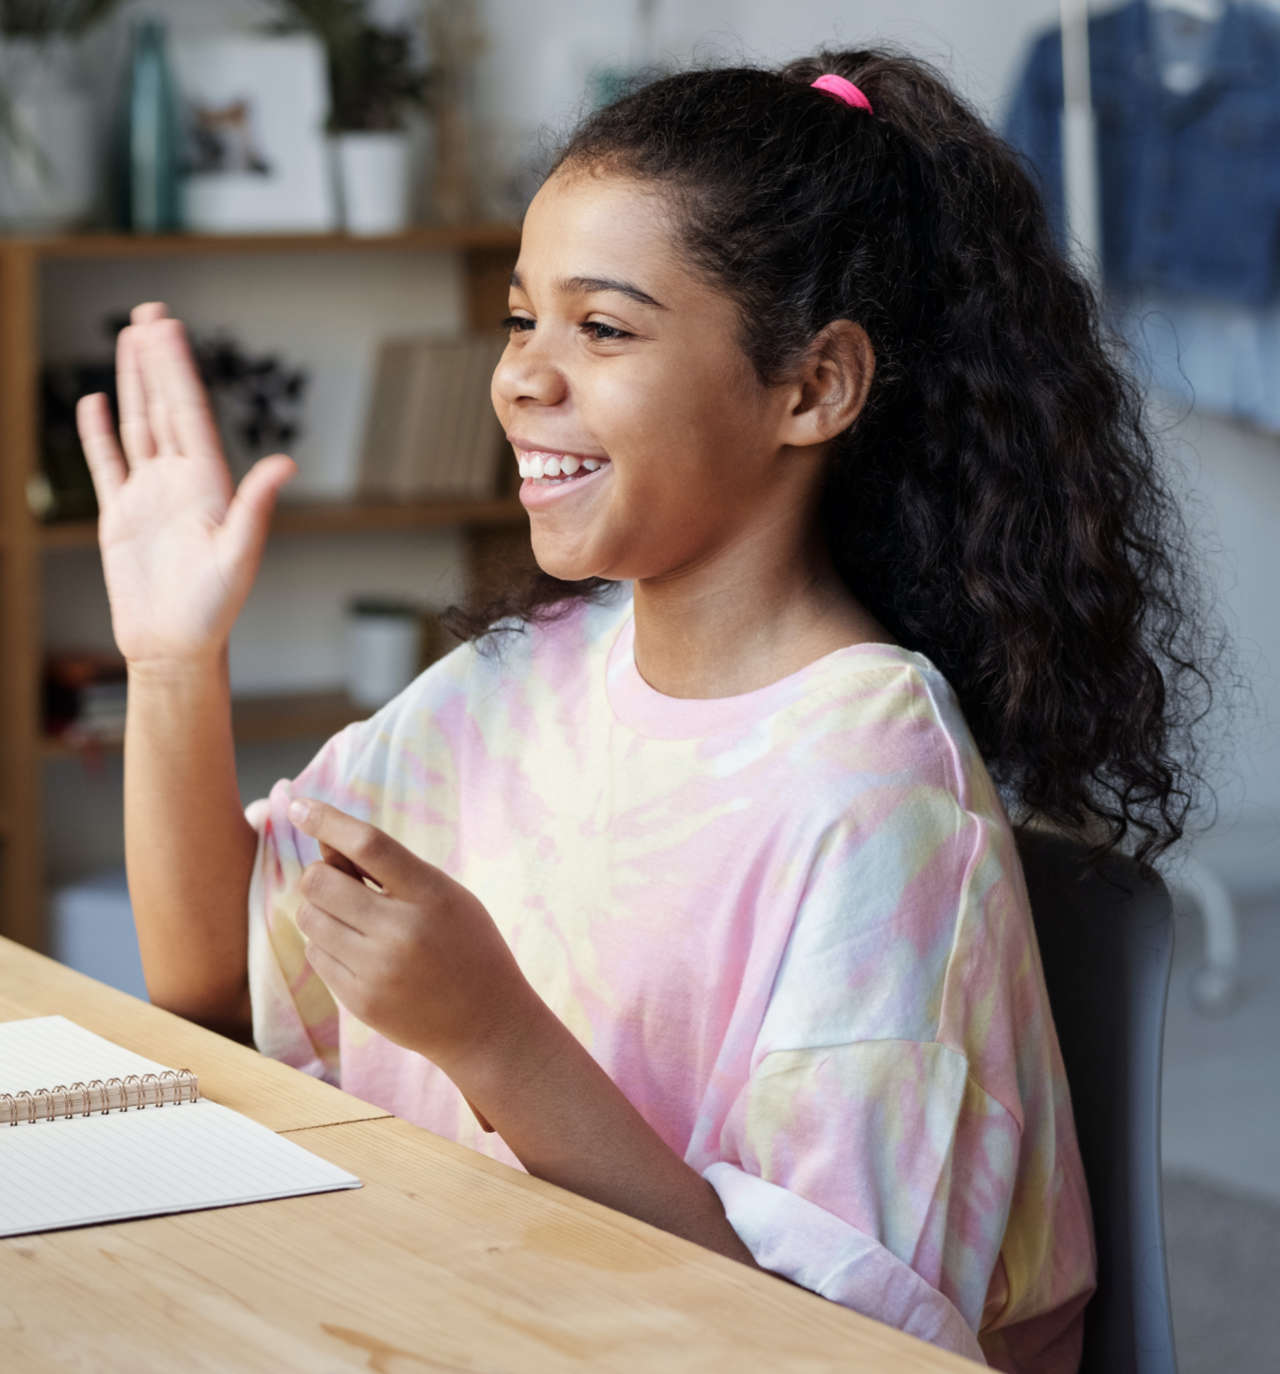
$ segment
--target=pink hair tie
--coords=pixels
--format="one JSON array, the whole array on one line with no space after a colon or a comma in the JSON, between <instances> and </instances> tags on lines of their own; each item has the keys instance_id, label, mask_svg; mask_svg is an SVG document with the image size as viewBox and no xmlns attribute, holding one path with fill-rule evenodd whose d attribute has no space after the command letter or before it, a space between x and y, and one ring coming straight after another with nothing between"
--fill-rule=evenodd
<instances>
[{"instance_id":1,"label":"pink hair tie","mask_svg":"<svg viewBox=\"0 0 1280 1374\"><path fill-rule=\"evenodd\" d=\"M869 113L873 113L871 103L857 85L834 73L825 73L811 83L812 87L828 92L852 107L864 109Z\"/></svg>"}]
</instances>

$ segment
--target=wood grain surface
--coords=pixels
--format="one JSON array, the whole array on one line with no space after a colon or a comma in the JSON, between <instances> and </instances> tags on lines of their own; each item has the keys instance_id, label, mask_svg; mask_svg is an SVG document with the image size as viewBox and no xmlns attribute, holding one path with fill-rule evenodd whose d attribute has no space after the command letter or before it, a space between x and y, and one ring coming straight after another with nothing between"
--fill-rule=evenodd
<instances>
[{"instance_id":1,"label":"wood grain surface","mask_svg":"<svg viewBox=\"0 0 1280 1374\"><path fill-rule=\"evenodd\" d=\"M361 1189L0 1239L0 1366L17 1371L229 1371L274 1374L284 1371L485 1371L542 1374L576 1371L857 1371L945 1374L978 1367L788 1284L390 1117L326 1085L0 939L0 1019L57 1012L161 1062L196 1067L206 1094L289 1133L292 1140L362 1178ZM56 1122L10 1129L60 1129Z\"/></svg>"}]
</instances>

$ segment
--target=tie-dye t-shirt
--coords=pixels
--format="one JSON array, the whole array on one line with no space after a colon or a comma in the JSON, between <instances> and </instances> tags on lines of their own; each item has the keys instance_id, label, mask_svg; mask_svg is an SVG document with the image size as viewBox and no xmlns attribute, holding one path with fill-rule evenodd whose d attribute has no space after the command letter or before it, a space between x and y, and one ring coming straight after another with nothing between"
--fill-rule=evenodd
<instances>
[{"instance_id":1,"label":"tie-dye t-shirt","mask_svg":"<svg viewBox=\"0 0 1280 1374\"><path fill-rule=\"evenodd\" d=\"M1062 1066L1010 825L946 681L927 658L891 645L846 646L761 689L726 699L674 699L654 691L636 671L630 587L623 583L602 603L577 602L563 618L453 650L374 716L337 734L302 773L247 811L261 836L250 898L250 979L258 1047L449 1139L520 1167L499 1136L483 1132L454 1084L429 1061L381 1037L341 1008L306 962L295 918L300 870L319 853L285 815L292 795L316 796L375 824L476 893L494 919L531 984L671 1148L715 1187L731 1224L760 1265L834 1301L1005 1370L1074 1372L1094 1266L1088 1204Z\"/></svg>"}]
</instances>

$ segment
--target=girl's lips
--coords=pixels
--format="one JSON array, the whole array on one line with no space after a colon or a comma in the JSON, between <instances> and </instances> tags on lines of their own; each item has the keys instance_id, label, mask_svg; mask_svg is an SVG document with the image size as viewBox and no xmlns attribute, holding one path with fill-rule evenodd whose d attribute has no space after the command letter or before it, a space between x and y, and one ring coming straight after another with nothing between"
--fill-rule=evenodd
<instances>
[{"instance_id":1,"label":"girl's lips","mask_svg":"<svg viewBox=\"0 0 1280 1374\"><path fill-rule=\"evenodd\" d=\"M568 479L546 481L530 478L523 479L519 491L519 498L523 506L530 511L538 510L563 502L573 500L575 493L580 493L585 489L592 489L611 472L612 464L607 462L596 471Z\"/></svg>"}]
</instances>

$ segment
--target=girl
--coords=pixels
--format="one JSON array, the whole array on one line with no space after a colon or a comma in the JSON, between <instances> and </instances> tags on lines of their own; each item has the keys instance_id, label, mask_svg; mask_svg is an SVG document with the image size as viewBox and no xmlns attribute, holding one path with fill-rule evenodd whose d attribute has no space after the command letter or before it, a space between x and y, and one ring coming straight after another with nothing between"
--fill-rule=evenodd
<instances>
[{"instance_id":1,"label":"girl","mask_svg":"<svg viewBox=\"0 0 1280 1374\"><path fill-rule=\"evenodd\" d=\"M226 638L249 589L288 458L266 457L233 494L179 322L144 304L120 338L120 450L103 397L84 398L80 428L102 506L101 539L116 638L130 665L125 841L143 961L154 1001L221 1029L448 1137L1003 1370L1073 1371L1094 1270L1089 1213L1067 1093L1006 806L1150 859L1179 837L1193 775L1172 749L1180 705L1197 679L1166 535L1177 517L1155 474L1134 391L1102 351L1090 292L1055 251L1036 192L1010 151L919 61L870 50L822 53L781 68L692 71L655 81L588 119L570 139L526 215L493 401L519 463L539 577L459 628L473 636L374 716L333 738L300 776L242 814L233 771Z\"/></svg>"}]
</instances>

